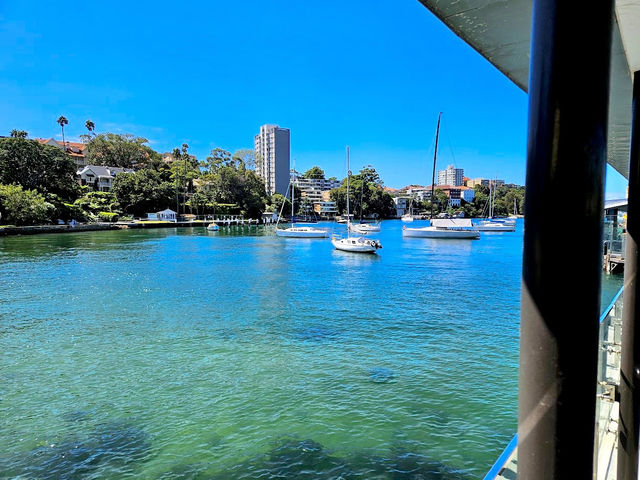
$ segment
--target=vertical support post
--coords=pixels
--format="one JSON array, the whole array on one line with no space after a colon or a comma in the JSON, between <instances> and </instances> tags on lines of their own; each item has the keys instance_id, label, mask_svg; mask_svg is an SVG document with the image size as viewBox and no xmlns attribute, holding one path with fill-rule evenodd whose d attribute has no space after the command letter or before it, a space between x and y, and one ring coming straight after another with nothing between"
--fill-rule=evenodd
<instances>
[{"instance_id":1,"label":"vertical support post","mask_svg":"<svg viewBox=\"0 0 640 480\"><path fill-rule=\"evenodd\" d=\"M603 204L606 153L613 0L583 3L578 7L572 2L557 0L534 0L529 92L529 112L521 316L518 476L519 480L592 479L593 459L602 250ZM574 207L571 234L567 237L566 221L557 212L557 204L564 198L571 198Z\"/></svg>"},{"instance_id":2,"label":"vertical support post","mask_svg":"<svg viewBox=\"0 0 640 480\"><path fill-rule=\"evenodd\" d=\"M637 278L640 235L640 71L634 73L630 163L629 168L629 187L624 284L625 284L623 313L620 394L620 410L617 479L622 480L636 480L638 476L638 460L640 409L640 324L636 329L636 324L640 310L640 285Z\"/></svg>"}]
</instances>

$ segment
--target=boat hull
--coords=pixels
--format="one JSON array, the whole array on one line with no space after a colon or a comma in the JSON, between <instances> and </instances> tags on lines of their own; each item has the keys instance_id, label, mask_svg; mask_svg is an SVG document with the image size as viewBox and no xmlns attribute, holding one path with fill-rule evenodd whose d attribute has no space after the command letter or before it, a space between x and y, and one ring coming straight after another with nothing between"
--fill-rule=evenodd
<instances>
[{"instance_id":1,"label":"boat hull","mask_svg":"<svg viewBox=\"0 0 640 480\"><path fill-rule=\"evenodd\" d=\"M478 231L485 232L515 232L515 224L511 224L507 223L505 224L501 223L499 224L494 224L476 225L475 227Z\"/></svg>"},{"instance_id":2,"label":"boat hull","mask_svg":"<svg viewBox=\"0 0 640 480\"><path fill-rule=\"evenodd\" d=\"M276 235L280 237L291 238L326 238L329 236L329 232L327 230L319 229L311 229L313 228L306 229L290 228L288 229L276 229Z\"/></svg>"},{"instance_id":3,"label":"boat hull","mask_svg":"<svg viewBox=\"0 0 640 480\"><path fill-rule=\"evenodd\" d=\"M405 228L403 230L403 237L428 238L451 239L477 239L481 236L477 230L459 230L438 228L434 227L412 228Z\"/></svg>"},{"instance_id":4,"label":"boat hull","mask_svg":"<svg viewBox=\"0 0 640 480\"><path fill-rule=\"evenodd\" d=\"M212 225L207 226L207 230L210 231L217 231L219 230L219 226L215 224L210 224Z\"/></svg>"},{"instance_id":5,"label":"boat hull","mask_svg":"<svg viewBox=\"0 0 640 480\"><path fill-rule=\"evenodd\" d=\"M332 243L335 248L342 251L346 251L356 253L376 253L377 249L381 247L378 241L368 240L361 238L347 237L342 239L332 238Z\"/></svg>"},{"instance_id":6,"label":"boat hull","mask_svg":"<svg viewBox=\"0 0 640 480\"><path fill-rule=\"evenodd\" d=\"M363 234L374 233L380 232L380 225L360 224L349 224L349 230L355 232L359 234Z\"/></svg>"}]
</instances>

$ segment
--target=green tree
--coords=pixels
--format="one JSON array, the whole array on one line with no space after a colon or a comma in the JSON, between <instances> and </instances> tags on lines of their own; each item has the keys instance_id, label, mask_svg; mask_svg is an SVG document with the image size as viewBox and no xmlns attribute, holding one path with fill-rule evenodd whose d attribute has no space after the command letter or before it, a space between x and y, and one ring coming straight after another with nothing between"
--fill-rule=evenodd
<instances>
[{"instance_id":1,"label":"green tree","mask_svg":"<svg viewBox=\"0 0 640 480\"><path fill-rule=\"evenodd\" d=\"M0 183L21 185L26 190L36 189L43 194L48 193L58 195L63 198L75 199L78 192L78 185L75 177L76 169L75 163L71 157L57 147L41 144L36 141L23 138L5 138L0 140Z\"/></svg>"},{"instance_id":2,"label":"green tree","mask_svg":"<svg viewBox=\"0 0 640 480\"><path fill-rule=\"evenodd\" d=\"M395 216L395 208L392 196L383 190L383 183L378 173L370 164L361 169L359 173L350 177L349 195L350 201L350 213L359 218L361 212L363 216L373 215L382 218L387 218L391 216ZM346 203L347 191L345 179L340 187L332 190L330 194L331 199L336 202L339 213L346 213Z\"/></svg>"},{"instance_id":3,"label":"green tree","mask_svg":"<svg viewBox=\"0 0 640 480\"><path fill-rule=\"evenodd\" d=\"M95 123L89 119L85 122L85 126L89 132L89 135L92 135L95 129Z\"/></svg>"},{"instance_id":4,"label":"green tree","mask_svg":"<svg viewBox=\"0 0 640 480\"><path fill-rule=\"evenodd\" d=\"M313 179L324 179L325 177L325 173L320 167L316 166L314 166L305 172L302 176L306 178Z\"/></svg>"},{"instance_id":5,"label":"green tree","mask_svg":"<svg viewBox=\"0 0 640 480\"><path fill-rule=\"evenodd\" d=\"M75 205L81 208L86 212L93 214L97 214L100 212L107 212L118 213L118 204L116 196L113 192L92 191L88 191L81 197L74 202Z\"/></svg>"},{"instance_id":6,"label":"green tree","mask_svg":"<svg viewBox=\"0 0 640 480\"><path fill-rule=\"evenodd\" d=\"M244 167L248 169L254 170L256 166L256 156L254 150L250 149L240 149L235 152L232 157L236 163L240 167L241 164L244 164Z\"/></svg>"},{"instance_id":7,"label":"green tree","mask_svg":"<svg viewBox=\"0 0 640 480\"><path fill-rule=\"evenodd\" d=\"M87 160L89 164L129 168L136 166L144 166L151 162L157 161L161 161L161 155L156 152L147 145L148 141L147 139L129 134L102 133L94 136L86 135L82 138L87 142L86 153Z\"/></svg>"},{"instance_id":8,"label":"green tree","mask_svg":"<svg viewBox=\"0 0 640 480\"><path fill-rule=\"evenodd\" d=\"M0 185L0 211L3 223L18 225L32 225L49 223L51 219L51 215L54 211L53 205L49 204L42 195L35 190L25 190L19 185Z\"/></svg>"},{"instance_id":9,"label":"green tree","mask_svg":"<svg viewBox=\"0 0 640 480\"><path fill-rule=\"evenodd\" d=\"M68 121L65 116L61 116L57 119L57 123L61 126L62 132L63 144L63 146L66 150L66 145L64 133L64 126L67 125L68 125Z\"/></svg>"},{"instance_id":10,"label":"green tree","mask_svg":"<svg viewBox=\"0 0 640 480\"><path fill-rule=\"evenodd\" d=\"M218 172L221 168L227 166L231 166L235 163L232 158L231 153L223 149L220 148L216 148L212 150L210 155L206 157L206 161L202 165L208 173L214 174Z\"/></svg>"},{"instance_id":11,"label":"green tree","mask_svg":"<svg viewBox=\"0 0 640 480\"><path fill-rule=\"evenodd\" d=\"M26 131L22 130L13 129L10 133L11 138L17 138L26 139L28 135L28 134Z\"/></svg>"},{"instance_id":12,"label":"green tree","mask_svg":"<svg viewBox=\"0 0 640 480\"><path fill-rule=\"evenodd\" d=\"M171 182L164 181L161 173L154 170L144 169L134 173L122 173L117 175L113 182L113 186L112 190L123 212L139 216L145 216L146 213L155 212L165 209L173 202L175 193L174 186Z\"/></svg>"}]
</instances>

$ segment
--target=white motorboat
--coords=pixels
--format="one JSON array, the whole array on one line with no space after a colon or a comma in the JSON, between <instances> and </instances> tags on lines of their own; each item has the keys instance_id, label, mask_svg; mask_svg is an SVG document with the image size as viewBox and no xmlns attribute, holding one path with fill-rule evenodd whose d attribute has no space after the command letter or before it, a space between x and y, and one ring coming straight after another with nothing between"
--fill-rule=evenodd
<instances>
[{"instance_id":1,"label":"white motorboat","mask_svg":"<svg viewBox=\"0 0 640 480\"><path fill-rule=\"evenodd\" d=\"M335 248L339 250L358 253L375 253L379 249L383 247L378 240L369 239L364 237L355 237L339 238L334 236L331 241Z\"/></svg>"},{"instance_id":2,"label":"white motorboat","mask_svg":"<svg viewBox=\"0 0 640 480\"><path fill-rule=\"evenodd\" d=\"M336 236L332 236L332 243L334 247L339 250L357 253L374 253L382 246L378 240L372 240L359 236L348 236L345 238L340 238ZM347 219L350 219L349 206L350 208L349 197L349 181L350 177L349 162L349 149L348 145L346 149L347 161L347 195L346 199ZM375 227L375 225L362 224L354 224L349 221L347 223L347 233L352 230L354 226L362 227L364 225Z\"/></svg>"},{"instance_id":3,"label":"white motorboat","mask_svg":"<svg viewBox=\"0 0 640 480\"><path fill-rule=\"evenodd\" d=\"M209 231L217 231L219 230L219 226L215 223L212 223L205 228Z\"/></svg>"},{"instance_id":4,"label":"white motorboat","mask_svg":"<svg viewBox=\"0 0 640 480\"><path fill-rule=\"evenodd\" d=\"M516 226L515 222L507 222L509 221L502 222L491 220L486 221L482 221L475 225L476 230L483 232L515 232Z\"/></svg>"},{"instance_id":5,"label":"white motorboat","mask_svg":"<svg viewBox=\"0 0 640 480\"><path fill-rule=\"evenodd\" d=\"M480 232L474 227L470 219L433 219L430 226L418 228L411 228L403 227L403 237L429 238L448 239L480 239Z\"/></svg>"},{"instance_id":6,"label":"white motorboat","mask_svg":"<svg viewBox=\"0 0 640 480\"><path fill-rule=\"evenodd\" d=\"M276 235L281 237L294 238L327 238L329 235L328 230L304 226L293 226L285 229L279 228L276 229Z\"/></svg>"},{"instance_id":7,"label":"white motorboat","mask_svg":"<svg viewBox=\"0 0 640 480\"><path fill-rule=\"evenodd\" d=\"M409 214L405 214L401 216L401 221L406 222L413 222L414 220L414 219L413 215Z\"/></svg>"},{"instance_id":8,"label":"white motorboat","mask_svg":"<svg viewBox=\"0 0 640 480\"><path fill-rule=\"evenodd\" d=\"M349 222L348 227L349 231L350 231L364 235L371 233L380 232L380 224L357 223L353 223Z\"/></svg>"},{"instance_id":9,"label":"white motorboat","mask_svg":"<svg viewBox=\"0 0 640 480\"><path fill-rule=\"evenodd\" d=\"M289 184L291 195L291 226L287 228L279 228L279 224L282 213L282 209L284 206L284 201L281 209L276 226L276 235L280 237L293 238L327 238L330 232L326 229L317 228L306 226L296 226L295 222L294 207L295 203L294 196L294 183L290 180ZM293 170L295 173L295 160L294 162Z\"/></svg>"}]
</instances>

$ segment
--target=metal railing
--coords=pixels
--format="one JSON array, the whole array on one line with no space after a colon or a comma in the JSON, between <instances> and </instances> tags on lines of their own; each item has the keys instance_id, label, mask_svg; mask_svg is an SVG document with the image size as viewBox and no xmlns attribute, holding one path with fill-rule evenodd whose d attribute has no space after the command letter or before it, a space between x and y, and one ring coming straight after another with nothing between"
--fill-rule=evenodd
<instances>
[{"instance_id":1,"label":"metal railing","mask_svg":"<svg viewBox=\"0 0 640 480\"><path fill-rule=\"evenodd\" d=\"M616 391L620 380L620 356L622 324L623 286L600 316L599 348L598 361L596 416L596 433L594 466L597 480L608 480L615 470L615 447L617 439L617 427L616 423L617 415ZM507 466L510 459L517 454L518 435L516 434L484 477L483 480L494 480L498 478Z\"/></svg>"}]
</instances>

